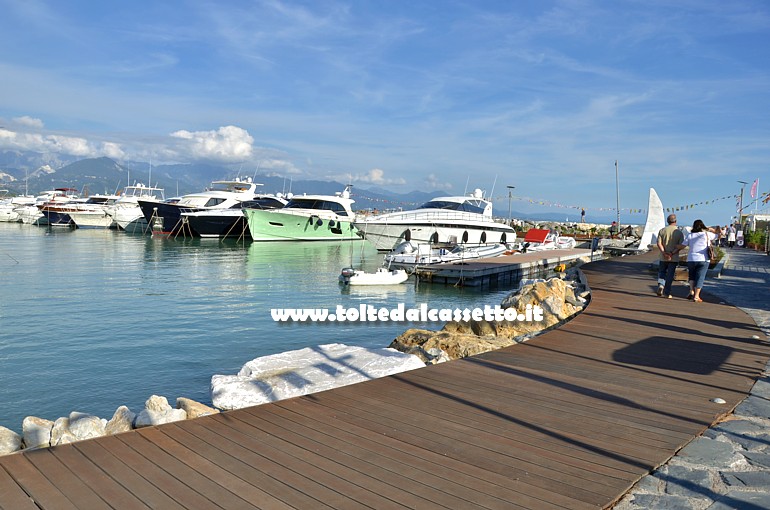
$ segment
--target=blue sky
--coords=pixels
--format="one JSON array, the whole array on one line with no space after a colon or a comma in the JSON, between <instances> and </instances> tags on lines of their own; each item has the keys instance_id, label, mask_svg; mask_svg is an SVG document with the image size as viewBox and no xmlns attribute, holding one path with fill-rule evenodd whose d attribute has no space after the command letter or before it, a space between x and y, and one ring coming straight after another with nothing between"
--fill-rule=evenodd
<instances>
[{"instance_id":1,"label":"blue sky","mask_svg":"<svg viewBox=\"0 0 770 510\"><path fill-rule=\"evenodd\" d=\"M759 180L759 194L770 189L770 3L763 1L434 1L135 1L127 2L0 0L0 127L0 149L22 149L158 163L205 161L300 179L333 179L405 192L415 189L459 194L477 187L498 198L497 211L508 212L507 185L513 185L513 210L558 213L576 219L582 206L588 214L612 215L616 200L615 161L619 162L621 221L642 223L645 216L625 210L646 208L649 187L655 187L665 207L695 206L680 212L680 225L701 217L708 223L726 223L736 211L735 198L743 181Z\"/></svg>"}]
</instances>

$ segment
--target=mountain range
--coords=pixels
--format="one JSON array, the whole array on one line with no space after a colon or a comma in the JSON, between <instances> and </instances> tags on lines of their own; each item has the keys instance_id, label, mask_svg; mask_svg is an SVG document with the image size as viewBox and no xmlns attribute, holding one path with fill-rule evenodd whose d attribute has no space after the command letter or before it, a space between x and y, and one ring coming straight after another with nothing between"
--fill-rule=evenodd
<instances>
[{"instance_id":1,"label":"mountain range","mask_svg":"<svg viewBox=\"0 0 770 510\"><path fill-rule=\"evenodd\" d=\"M57 154L50 154L6 150L0 152L0 188L6 189L12 194L38 194L43 191L58 188L75 188L83 194L109 194L117 192L127 185L139 182L164 188L166 197L178 196L203 190L215 180L228 180L237 177L244 179L249 177L264 185L260 188L266 193L322 194L331 195L344 189L345 183L316 180L291 180L283 177L263 175L239 175L226 167L207 164L175 164L154 166L146 162L119 163L107 157L83 159ZM444 192L413 191L408 193L397 193L375 186L365 187L353 186L352 196L355 200L354 209L376 209L380 211L398 209L412 209ZM565 221L563 213L527 214L512 210L511 216L515 218L548 221ZM507 206L500 205L494 211L496 216L508 217ZM612 218L590 218L592 222L610 222ZM571 221L580 219L576 216Z\"/></svg>"}]
</instances>

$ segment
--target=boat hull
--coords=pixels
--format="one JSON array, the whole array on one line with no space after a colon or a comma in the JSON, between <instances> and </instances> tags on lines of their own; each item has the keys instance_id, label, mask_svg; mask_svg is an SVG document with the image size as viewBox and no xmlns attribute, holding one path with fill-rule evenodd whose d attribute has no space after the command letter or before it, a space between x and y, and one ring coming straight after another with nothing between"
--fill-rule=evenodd
<instances>
[{"instance_id":1,"label":"boat hull","mask_svg":"<svg viewBox=\"0 0 770 510\"><path fill-rule=\"evenodd\" d=\"M222 216L214 215L199 215L194 213L186 216L188 222L192 230L201 237L206 238L222 238L231 237L236 238L245 237L249 237L248 225L245 216L241 215Z\"/></svg>"},{"instance_id":2,"label":"boat hull","mask_svg":"<svg viewBox=\"0 0 770 510\"><path fill-rule=\"evenodd\" d=\"M152 229L153 233L174 234L180 231L183 225L181 214L184 210L175 204L152 201L139 200L138 203L148 227Z\"/></svg>"},{"instance_id":3,"label":"boat hull","mask_svg":"<svg viewBox=\"0 0 770 510\"><path fill-rule=\"evenodd\" d=\"M467 222L392 222L362 221L355 224L365 239L369 240L379 251L390 251L406 240L418 243L486 244L499 242L504 244L514 242L516 238L516 234L512 227L502 223L465 221Z\"/></svg>"},{"instance_id":4,"label":"boat hull","mask_svg":"<svg viewBox=\"0 0 770 510\"><path fill-rule=\"evenodd\" d=\"M349 219L342 219L336 215L319 215L323 213L310 215L285 213L280 210L270 210L244 209L252 239L256 241L323 241L360 240L357 229Z\"/></svg>"}]
</instances>

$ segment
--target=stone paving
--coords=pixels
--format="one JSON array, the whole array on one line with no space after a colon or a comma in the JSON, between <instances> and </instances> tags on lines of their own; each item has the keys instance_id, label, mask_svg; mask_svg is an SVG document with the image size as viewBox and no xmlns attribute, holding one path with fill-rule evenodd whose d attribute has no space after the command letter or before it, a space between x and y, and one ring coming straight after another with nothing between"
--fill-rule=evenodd
<instances>
[{"instance_id":1,"label":"stone paving","mask_svg":"<svg viewBox=\"0 0 770 510\"><path fill-rule=\"evenodd\" d=\"M770 364L753 387L751 393L726 420L712 427L682 449L664 465L639 481L613 508L617 510L660 509L680 510L770 509ZM733 305L749 314L766 335L770 335L770 257L764 253L735 248L727 251L729 257L719 278L706 280L704 291Z\"/></svg>"}]
</instances>

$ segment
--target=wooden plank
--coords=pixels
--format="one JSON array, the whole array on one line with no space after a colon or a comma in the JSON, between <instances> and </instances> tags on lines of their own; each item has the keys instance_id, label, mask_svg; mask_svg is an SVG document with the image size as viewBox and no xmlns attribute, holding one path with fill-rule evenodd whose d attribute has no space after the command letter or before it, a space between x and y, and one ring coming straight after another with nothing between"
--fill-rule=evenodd
<instances>
[{"instance_id":1,"label":"wooden plank","mask_svg":"<svg viewBox=\"0 0 770 510\"><path fill-rule=\"evenodd\" d=\"M380 435L373 435L368 431L343 423L344 429L339 428L326 414L320 413L305 414L306 407L291 406L291 410L281 406L266 406L244 410L249 414L299 436L310 439L334 451L339 451L356 458L376 463L389 471L401 474L427 486L439 488L458 497L475 499L464 506L476 504L485 508L516 508L519 504L523 508L542 507L563 508L532 497L524 490L519 490L506 478L495 481L480 477L482 473L472 476L463 468L467 465L450 466L441 458L436 458L429 452L417 452Z\"/></svg>"},{"instance_id":2,"label":"wooden plank","mask_svg":"<svg viewBox=\"0 0 770 510\"><path fill-rule=\"evenodd\" d=\"M51 451L52 447L29 452L25 457L36 469L61 491L62 495L70 501L76 501L79 507L92 509L108 509L109 505L101 498L87 485L67 466L61 463Z\"/></svg>"},{"instance_id":3,"label":"wooden plank","mask_svg":"<svg viewBox=\"0 0 770 510\"><path fill-rule=\"evenodd\" d=\"M194 451L188 448L187 444L195 445L197 442L187 443L182 443L172 438L170 426L161 428L151 427L138 431L141 435L151 441L153 445L164 450L168 454L180 460L198 472L203 473L213 481L251 502L259 502L259 508L266 510L290 510L292 507L261 488L254 483L250 483L240 477L240 469L236 469L232 472L226 470L210 460L199 451ZM215 458L219 452L214 449L210 456Z\"/></svg>"},{"instance_id":4,"label":"wooden plank","mask_svg":"<svg viewBox=\"0 0 770 510\"><path fill-rule=\"evenodd\" d=\"M384 490L380 493L371 489L373 480L367 480L366 475L321 457L314 452L306 450L298 452L298 448L274 436L242 422L236 418L237 414L217 415L215 420L207 420L205 426L215 432L235 439L246 448L262 453L279 462L299 475L315 481L322 490L318 496L330 504L333 497L335 508L363 506L374 508L398 508L402 505L394 500L398 495ZM421 508L450 508L421 497L413 497Z\"/></svg>"},{"instance_id":5,"label":"wooden plank","mask_svg":"<svg viewBox=\"0 0 770 510\"><path fill-rule=\"evenodd\" d=\"M77 508L72 502L31 463L27 457L31 451L23 454L14 454L0 457L0 463L4 469L8 471L11 476L21 488L36 504L42 510L76 510Z\"/></svg>"},{"instance_id":6,"label":"wooden plank","mask_svg":"<svg viewBox=\"0 0 770 510\"><path fill-rule=\"evenodd\" d=\"M0 464L0 510L39 510L39 508L33 501L33 500L9 474Z\"/></svg>"},{"instance_id":7,"label":"wooden plank","mask_svg":"<svg viewBox=\"0 0 770 510\"><path fill-rule=\"evenodd\" d=\"M424 473L409 469L408 465L387 462L386 458L379 455L381 448L367 455L363 455L359 444L354 445L347 441L318 434L313 430L294 427L291 421L272 415L265 413L260 415L236 413L234 417L244 423L240 428L247 433L248 428L253 428L283 441L283 450L347 481L369 489L373 492L385 495L399 506L407 506L417 501L419 506L440 505L447 508L466 508L473 505L489 509L500 508L501 503L511 507L511 503L488 497L477 491L473 494L456 490L458 484L429 475L430 482L422 479ZM379 509L383 503L373 500L365 503ZM338 434L347 440L347 434Z\"/></svg>"},{"instance_id":8,"label":"wooden plank","mask_svg":"<svg viewBox=\"0 0 770 510\"><path fill-rule=\"evenodd\" d=\"M239 441L211 430L205 425L210 419L189 421L175 425L174 437L189 437L190 444L196 444L196 448L205 448L207 444L218 451L213 458L219 464L232 465L230 457L235 460L235 465L241 465L254 471L243 470L244 479L256 479L258 486L270 488L271 493L297 508L334 509L334 505L343 502L339 495L331 491L327 491L314 480L301 472L300 466L295 466L300 472L296 472L267 455L263 455L247 447Z\"/></svg>"},{"instance_id":9,"label":"wooden plank","mask_svg":"<svg viewBox=\"0 0 770 510\"><path fill-rule=\"evenodd\" d=\"M196 422L192 427L185 422L172 424L159 428L163 433L179 443L193 445L197 452L225 471L234 475L249 484L270 494L276 499L292 508L309 508L330 509L331 507L307 494L313 491L313 487L301 487L298 480L285 472L283 467L273 463L270 459L264 458L234 442L210 432Z\"/></svg>"},{"instance_id":10,"label":"wooden plank","mask_svg":"<svg viewBox=\"0 0 770 510\"><path fill-rule=\"evenodd\" d=\"M135 468L113 454L109 449L109 444L105 445L103 439L77 442L70 445L91 462L95 464L109 476L137 498L151 508L160 508L172 510L184 510L183 506L154 485L153 481L146 478L144 472Z\"/></svg>"},{"instance_id":11,"label":"wooden plank","mask_svg":"<svg viewBox=\"0 0 770 510\"><path fill-rule=\"evenodd\" d=\"M150 508L133 494L109 476L74 447L65 445L49 449L51 454L63 465L62 469L68 469L75 473L86 485L90 487L105 501L109 502L110 506L116 510L141 510Z\"/></svg>"},{"instance_id":12,"label":"wooden plank","mask_svg":"<svg viewBox=\"0 0 770 510\"><path fill-rule=\"evenodd\" d=\"M238 496L191 468L182 461L190 456L187 452L175 452L183 457L181 459L171 455L159 448L139 430L137 434L126 434L115 436L119 440L149 462L186 486L194 489L198 493L222 508L231 509L256 510L255 506L246 500Z\"/></svg>"}]
</instances>

